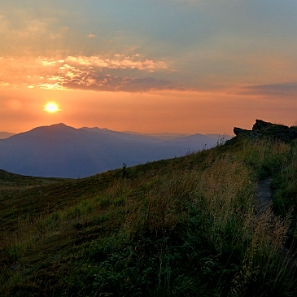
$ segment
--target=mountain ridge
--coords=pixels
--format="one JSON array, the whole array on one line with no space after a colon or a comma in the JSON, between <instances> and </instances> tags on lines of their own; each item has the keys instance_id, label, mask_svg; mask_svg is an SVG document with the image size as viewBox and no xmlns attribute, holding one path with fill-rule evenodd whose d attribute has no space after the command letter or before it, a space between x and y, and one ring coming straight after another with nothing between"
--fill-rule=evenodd
<instances>
[{"instance_id":1,"label":"mountain ridge","mask_svg":"<svg viewBox=\"0 0 297 297\"><path fill-rule=\"evenodd\" d=\"M94 128L76 128L61 123L53 125L37 127L26 132L16 134L6 139L0 139L0 168L15 173L24 175L48 177L63 177L74 178L90 176L102 172L113 169L120 168L124 163L131 166L147 162L176 157L184 155L189 152L201 150L206 148L206 143L208 148L215 146L217 142L214 138L209 138L203 135L198 134L165 140L148 135L119 132L106 129Z\"/></svg>"}]
</instances>

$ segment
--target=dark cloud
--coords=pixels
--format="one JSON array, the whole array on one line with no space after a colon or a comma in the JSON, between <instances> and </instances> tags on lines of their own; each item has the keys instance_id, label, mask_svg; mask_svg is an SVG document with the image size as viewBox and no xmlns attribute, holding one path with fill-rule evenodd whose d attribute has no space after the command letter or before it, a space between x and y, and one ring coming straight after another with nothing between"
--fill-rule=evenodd
<instances>
[{"instance_id":1,"label":"dark cloud","mask_svg":"<svg viewBox=\"0 0 297 297\"><path fill-rule=\"evenodd\" d=\"M290 82L286 83L268 84L262 85L258 85L246 87L242 89L242 94L251 95L273 96L282 97L280 96L292 97L297 95L297 82Z\"/></svg>"},{"instance_id":2,"label":"dark cloud","mask_svg":"<svg viewBox=\"0 0 297 297\"><path fill-rule=\"evenodd\" d=\"M154 90L166 90L181 89L177 84L171 81L160 79L156 79L151 77L141 78L128 77L114 76L107 74L96 74L92 72L82 72L79 74L72 78L68 77L64 78L63 82L60 83L62 87L73 89L80 89L102 91L115 91L138 92L142 92Z\"/></svg>"}]
</instances>

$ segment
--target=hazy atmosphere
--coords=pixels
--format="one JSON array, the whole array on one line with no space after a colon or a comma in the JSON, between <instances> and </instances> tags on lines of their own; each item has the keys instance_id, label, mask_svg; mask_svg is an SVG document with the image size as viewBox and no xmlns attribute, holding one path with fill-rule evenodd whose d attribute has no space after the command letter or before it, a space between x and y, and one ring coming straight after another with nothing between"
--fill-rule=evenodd
<instances>
[{"instance_id":1,"label":"hazy atmosphere","mask_svg":"<svg viewBox=\"0 0 297 297\"><path fill-rule=\"evenodd\" d=\"M0 0L0 293L1 297L69 296L94 297L100 296L207 297L297 297L297 33L297 0L15 0Z\"/></svg>"},{"instance_id":2,"label":"hazy atmosphere","mask_svg":"<svg viewBox=\"0 0 297 297\"><path fill-rule=\"evenodd\" d=\"M115 0L103 1L87 0L83 1L73 0L1 0L0 5L0 131L18 133L38 126L62 123L75 127L105 127L117 131L199 133L232 133L233 125L249 128L256 118L288 125L296 124L297 64L297 40L296 36L297 22L297 2L293 0L280 1L272 0L149 0ZM49 102L57 104L46 107Z\"/></svg>"}]
</instances>

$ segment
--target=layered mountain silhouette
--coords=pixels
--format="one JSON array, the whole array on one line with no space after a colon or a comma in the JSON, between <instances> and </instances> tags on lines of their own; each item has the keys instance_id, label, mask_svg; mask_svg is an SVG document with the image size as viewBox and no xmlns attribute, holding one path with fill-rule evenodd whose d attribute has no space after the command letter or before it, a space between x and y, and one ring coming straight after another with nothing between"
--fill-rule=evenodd
<instances>
[{"instance_id":1,"label":"layered mountain silhouette","mask_svg":"<svg viewBox=\"0 0 297 297\"><path fill-rule=\"evenodd\" d=\"M48 177L65 177L74 178L85 177L109 170L122 167L124 163L130 166L157 160L181 156L188 152L192 152L215 146L218 140L214 135L208 136L200 134L176 137L165 140L157 137L141 134L117 132L106 129L92 128L82 128L78 129L62 124L54 124L56 125L38 127L27 132L17 134L5 139L0 139L0 168L7 171L24 175Z\"/></svg>"}]
</instances>

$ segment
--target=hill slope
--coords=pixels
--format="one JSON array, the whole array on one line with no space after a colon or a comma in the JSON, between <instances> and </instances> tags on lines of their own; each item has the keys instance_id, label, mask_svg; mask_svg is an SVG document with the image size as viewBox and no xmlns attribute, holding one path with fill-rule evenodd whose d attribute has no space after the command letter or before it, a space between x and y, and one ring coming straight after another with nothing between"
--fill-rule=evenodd
<instances>
[{"instance_id":1,"label":"hill slope","mask_svg":"<svg viewBox=\"0 0 297 297\"><path fill-rule=\"evenodd\" d=\"M208 148L214 146L218 140L198 134L191 137L176 138L169 141L164 141L154 137L143 135L111 131L106 129L92 128L85 128L77 129L61 124L56 125L39 127L27 132L15 135L7 139L0 139L0 168L16 173L24 175L48 177L63 177L76 178L89 176L112 169L119 168L125 163L131 166L151 161L178 156L184 155L189 151L197 151L205 148L206 143Z\"/></svg>"},{"instance_id":2,"label":"hill slope","mask_svg":"<svg viewBox=\"0 0 297 297\"><path fill-rule=\"evenodd\" d=\"M107 172L86 178L74 180L51 180L17 176L6 173L6 181L2 180L0 184L0 263L1 267L0 290L4 296L230 296L296 296L296 276L294 259L288 246L297 233L295 214L290 208L297 204L296 193L297 143L293 142L288 144L274 140L262 140L241 139L231 144L177 158ZM259 213L255 207L258 180L271 177L274 190L273 211L269 209Z\"/></svg>"}]
</instances>

